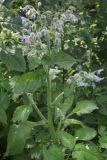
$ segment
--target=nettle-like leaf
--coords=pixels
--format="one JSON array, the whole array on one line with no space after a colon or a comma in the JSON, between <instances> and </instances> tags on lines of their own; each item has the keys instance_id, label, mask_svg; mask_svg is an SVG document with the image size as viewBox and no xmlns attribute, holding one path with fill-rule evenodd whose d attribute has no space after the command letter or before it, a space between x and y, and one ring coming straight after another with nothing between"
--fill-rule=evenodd
<instances>
[{"instance_id":1,"label":"nettle-like leaf","mask_svg":"<svg viewBox=\"0 0 107 160\"><path fill-rule=\"evenodd\" d=\"M103 135L103 136L99 138L99 142L102 149L103 148L107 149L107 135Z\"/></svg>"},{"instance_id":2,"label":"nettle-like leaf","mask_svg":"<svg viewBox=\"0 0 107 160\"><path fill-rule=\"evenodd\" d=\"M93 139L97 134L96 130L92 128L85 126L81 128L80 128L75 131L75 137L79 140L85 140L85 141Z\"/></svg>"},{"instance_id":3,"label":"nettle-like leaf","mask_svg":"<svg viewBox=\"0 0 107 160\"><path fill-rule=\"evenodd\" d=\"M12 121L15 122L20 121L18 122L22 121L20 122L25 122L28 118L30 114L33 110L31 106L26 106L25 105L17 107L13 115L13 117Z\"/></svg>"},{"instance_id":4,"label":"nettle-like leaf","mask_svg":"<svg viewBox=\"0 0 107 160\"><path fill-rule=\"evenodd\" d=\"M26 69L26 65L24 57L22 55L19 50L16 50L14 54L1 51L0 55L0 59L4 62L10 71L17 71L24 72Z\"/></svg>"},{"instance_id":5,"label":"nettle-like leaf","mask_svg":"<svg viewBox=\"0 0 107 160\"><path fill-rule=\"evenodd\" d=\"M74 150L72 154L73 159L78 160L92 160L90 159L95 160L103 160L101 153L99 153L96 147L96 146L88 144L85 145L85 144L80 143L76 145Z\"/></svg>"},{"instance_id":6,"label":"nettle-like leaf","mask_svg":"<svg viewBox=\"0 0 107 160\"><path fill-rule=\"evenodd\" d=\"M72 150L74 148L76 141L76 139L70 134L64 131L60 132L60 133L59 137L63 146L67 148Z\"/></svg>"},{"instance_id":7,"label":"nettle-like leaf","mask_svg":"<svg viewBox=\"0 0 107 160\"><path fill-rule=\"evenodd\" d=\"M98 109L97 105L92 101L86 100L82 100L78 102L76 106L73 110L72 112L74 115L74 113L80 116L80 115L85 114L91 113L92 112L96 109Z\"/></svg>"},{"instance_id":8,"label":"nettle-like leaf","mask_svg":"<svg viewBox=\"0 0 107 160\"><path fill-rule=\"evenodd\" d=\"M22 152L25 146L25 143L28 136L29 138L29 136L32 126L27 123L23 123L19 125L16 125L14 124L10 127L8 136L7 141L7 149L6 154L9 155L14 155L18 154Z\"/></svg>"},{"instance_id":9,"label":"nettle-like leaf","mask_svg":"<svg viewBox=\"0 0 107 160\"><path fill-rule=\"evenodd\" d=\"M50 58L49 56L45 56L43 59L43 62L47 65L54 66L55 64L62 68L68 69L69 68L73 66L76 62L74 58L66 53L56 53L58 54L54 53L50 55Z\"/></svg>"},{"instance_id":10,"label":"nettle-like leaf","mask_svg":"<svg viewBox=\"0 0 107 160\"><path fill-rule=\"evenodd\" d=\"M51 145L49 149L44 149L43 152L43 160L64 160L64 154L62 150L63 149L54 145L52 147Z\"/></svg>"},{"instance_id":11,"label":"nettle-like leaf","mask_svg":"<svg viewBox=\"0 0 107 160\"><path fill-rule=\"evenodd\" d=\"M36 91L41 85L42 84L41 79L41 73L35 72L27 72L29 73L24 73L24 74L20 76L16 82L15 86L14 87L14 91L13 89L14 93L19 94L26 93L24 92L32 93Z\"/></svg>"}]
</instances>

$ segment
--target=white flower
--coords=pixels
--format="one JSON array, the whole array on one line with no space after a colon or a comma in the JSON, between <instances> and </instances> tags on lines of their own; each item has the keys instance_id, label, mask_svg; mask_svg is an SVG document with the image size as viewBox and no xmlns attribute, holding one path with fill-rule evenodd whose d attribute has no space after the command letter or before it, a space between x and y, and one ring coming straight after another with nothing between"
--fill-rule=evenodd
<instances>
[{"instance_id":1,"label":"white flower","mask_svg":"<svg viewBox=\"0 0 107 160\"><path fill-rule=\"evenodd\" d=\"M58 75L61 71L56 68L54 69L50 69L49 74L52 80L53 80L57 77L57 73Z\"/></svg>"},{"instance_id":2,"label":"white flower","mask_svg":"<svg viewBox=\"0 0 107 160\"><path fill-rule=\"evenodd\" d=\"M41 2L38 2L38 7L39 7L43 4Z\"/></svg>"},{"instance_id":3,"label":"white flower","mask_svg":"<svg viewBox=\"0 0 107 160\"><path fill-rule=\"evenodd\" d=\"M97 74L100 75L102 71L103 73L104 69L99 69L98 71L97 69Z\"/></svg>"}]
</instances>

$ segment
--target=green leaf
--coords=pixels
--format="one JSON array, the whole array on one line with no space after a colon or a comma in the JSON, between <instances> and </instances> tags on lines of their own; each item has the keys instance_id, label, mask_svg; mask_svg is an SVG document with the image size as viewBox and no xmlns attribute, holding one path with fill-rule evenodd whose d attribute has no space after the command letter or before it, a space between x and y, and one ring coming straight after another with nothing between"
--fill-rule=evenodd
<instances>
[{"instance_id":1,"label":"green leaf","mask_svg":"<svg viewBox=\"0 0 107 160\"><path fill-rule=\"evenodd\" d=\"M60 135L59 136L63 146L67 148L72 150L74 148L76 141L76 139L70 134L64 131L60 132Z\"/></svg>"},{"instance_id":2,"label":"green leaf","mask_svg":"<svg viewBox=\"0 0 107 160\"><path fill-rule=\"evenodd\" d=\"M41 85L41 74L40 73L32 72L27 72L29 73L25 73L21 76L20 76L16 82L15 86L14 87L14 93L19 94L26 93L24 92L32 93L36 91Z\"/></svg>"},{"instance_id":3,"label":"green leaf","mask_svg":"<svg viewBox=\"0 0 107 160\"><path fill-rule=\"evenodd\" d=\"M43 160L64 160L64 154L62 150L62 148L58 147L54 145L52 146L48 149L44 149L43 152Z\"/></svg>"},{"instance_id":4,"label":"green leaf","mask_svg":"<svg viewBox=\"0 0 107 160\"><path fill-rule=\"evenodd\" d=\"M83 123L80 121L76 119L66 119L64 122L64 128L65 128L73 124L74 125L78 125L83 126Z\"/></svg>"},{"instance_id":5,"label":"green leaf","mask_svg":"<svg viewBox=\"0 0 107 160\"><path fill-rule=\"evenodd\" d=\"M7 118L6 114L4 110L0 109L0 123L7 124Z\"/></svg>"},{"instance_id":6,"label":"green leaf","mask_svg":"<svg viewBox=\"0 0 107 160\"><path fill-rule=\"evenodd\" d=\"M95 130L92 128L85 126L82 128L77 129L75 133L75 137L79 140L85 140L85 141L93 139L97 134L96 130Z\"/></svg>"},{"instance_id":7,"label":"green leaf","mask_svg":"<svg viewBox=\"0 0 107 160\"><path fill-rule=\"evenodd\" d=\"M43 59L44 63L47 65L52 65L52 66L56 64L57 65L61 67L62 68L68 69L68 68L72 67L75 63L75 59L68 54L64 53L56 53L58 54L54 53L49 57L47 56L46 58L46 55Z\"/></svg>"},{"instance_id":8,"label":"green leaf","mask_svg":"<svg viewBox=\"0 0 107 160\"><path fill-rule=\"evenodd\" d=\"M97 148L93 145L87 144L86 145L81 143L76 145L74 150L72 154L73 159L78 160L103 160L102 155L98 152Z\"/></svg>"},{"instance_id":9,"label":"green leaf","mask_svg":"<svg viewBox=\"0 0 107 160\"><path fill-rule=\"evenodd\" d=\"M26 106L25 105L17 107L13 115L13 117L12 121L15 122L20 121L25 122L28 118L30 114L33 110L31 106Z\"/></svg>"},{"instance_id":10,"label":"green leaf","mask_svg":"<svg viewBox=\"0 0 107 160\"><path fill-rule=\"evenodd\" d=\"M11 7L12 5L16 0L5 0L3 3L3 5L7 7Z\"/></svg>"},{"instance_id":11,"label":"green leaf","mask_svg":"<svg viewBox=\"0 0 107 160\"><path fill-rule=\"evenodd\" d=\"M37 54L36 56L34 55L32 56L28 56L29 66L29 70L32 70L36 68L40 65L41 61L40 58L37 57Z\"/></svg>"},{"instance_id":12,"label":"green leaf","mask_svg":"<svg viewBox=\"0 0 107 160\"><path fill-rule=\"evenodd\" d=\"M14 159L12 160L31 160L29 155L28 155L27 151L23 152L22 153L15 156L14 155Z\"/></svg>"},{"instance_id":13,"label":"green leaf","mask_svg":"<svg viewBox=\"0 0 107 160\"><path fill-rule=\"evenodd\" d=\"M7 93L3 91L1 92L0 93L0 109L6 110L8 108L9 104L9 97Z\"/></svg>"},{"instance_id":14,"label":"green leaf","mask_svg":"<svg viewBox=\"0 0 107 160\"><path fill-rule=\"evenodd\" d=\"M2 73L0 73L0 88L2 88L8 91L9 91L10 87L9 89L9 84L8 77L4 77L6 76ZM1 68L0 67L0 69L1 69Z\"/></svg>"},{"instance_id":15,"label":"green leaf","mask_svg":"<svg viewBox=\"0 0 107 160\"><path fill-rule=\"evenodd\" d=\"M54 61L54 63L58 65L62 68L66 68L67 69L73 66L75 62L75 59L69 55L64 53L59 53L61 54L53 54L53 57L52 57Z\"/></svg>"},{"instance_id":16,"label":"green leaf","mask_svg":"<svg viewBox=\"0 0 107 160\"><path fill-rule=\"evenodd\" d=\"M0 20L0 23L2 26L12 30L13 31L20 31L22 25L20 16L18 14L15 10L9 9L5 7L5 6L0 4L0 12L3 19L4 20Z\"/></svg>"},{"instance_id":17,"label":"green leaf","mask_svg":"<svg viewBox=\"0 0 107 160\"><path fill-rule=\"evenodd\" d=\"M81 100L83 101L79 101L76 106L73 110L72 113L74 114L75 113L80 116L80 115L85 114L86 114L90 113L96 109L98 109L97 105L92 101L86 100Z\"/></svg>"},{"instance_id":18,"label":"green leaf","mask_svg":"<svg viewBox=\"0 0 107 160\"><path fill-rule=\"evenodd\" d=\"M15 124L10 127L8 136L7 141L7 148L6 155L14 155L18 154L22 152L25 146L26 138L29 136L32 126L27 123L23 123L25 124L15 125Z\"/></svg>"},{"instance_id":19,"label":"green leaf","mask_svg":"<svg viewBox=\"0 0 107 160\"><path fill-rule=\"evenodd\" d=\"M63 92L59 94L52 103L52 105L56 105L56 104L60 103L63 98L64 94L64 92Z\"/></svg>"},{"instance_id":20,"label":"green leaf","mask_svg":"<svg viewBox=\"0 0 107 160\"><path fill-rule=\"evenodd\" d=\"M101 148L103 148L107 149L107 135L103 135L103 136L99 138L99 142L101 146Z\"/></svg>"},{"instance_id":21,"label":"green leaf","mask_svg":"<svg viewBox=\"0 0 107 160\"><path fill-rule=\"evenodd\" d=\"M16 50L16 53L12 54L13 53L7 53L2 51L0 54L0 57L1 59L6 65L10 71L17 71L24 72L26 69L26 65L25 60L21 53L19 52L21 51Z\"/></svg>"}]
</instances>

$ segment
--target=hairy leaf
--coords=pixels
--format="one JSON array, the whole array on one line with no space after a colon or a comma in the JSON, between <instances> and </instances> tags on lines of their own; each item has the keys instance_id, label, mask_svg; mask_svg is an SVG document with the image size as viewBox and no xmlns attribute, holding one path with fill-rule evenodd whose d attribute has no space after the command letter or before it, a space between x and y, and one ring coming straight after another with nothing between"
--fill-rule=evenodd
<instances>
[{"instance_id":1,"label":"hairy leaf","mask_svg":"<svg viewBox=\"0 0 107 160\"><path fill-rule=\"evenodd\" d=\"M27 123L22 123L24 124L17 125L13 124L10 128L7 140L7 149L6 154L9 155L14 155L18 154L22 152L25 146L26 139L29 135L32 127Z\"/></svg>"},{"instance_id":2,"label":"hairy leaf","mask_svg":"<svg viewBox=\"0 0 107 160\"><path fill-rule=\"evenodd\" d=\"M31 106L26 106L25 105L17 107L13 115L13 120L12 118L13 122L22 121L20 122L25 122L28 118L29 115L33 110Z\"/></svg>"},{"instance_id":3,"label":"hairy leaf","mask_svg":"<svg viewBox=\"0 0 107 160\"><path fill-rule=\"evenodd\" d=\"M41 75L39 73L33 72L27 72L29 73L25 73L21 76L20 76L16 82L15 86L14 87L14 93L19 94L26 93L24 92L32 93L36 91L41 85Z\"/></svg>"},{"instance_id":4,"label":"hairy leaf","mask_svg":"<svg viewBox=\"0 0 107 160\"><path fill-rule=\"evenodd\" d=\"M79 101L76 106L73 110L72 113L74 114L75 113L80 116L80 115L85 114L86 114L90 113L96 109L98 109L97 105L92 101L86 100L81 100L83 101Z\"/></svg>"},{"instance_id":5,"label":"hairy leaf","mask_svg":"<svg viewBox=\"0 0 107 160\"><path fill-rule=\"evenodd\" d=\"M68 133L63 131L62 133L61 131L59 136L64 147L68 148L72 150L74 148L76 140L72 135Z\"/></svg>"},{"instance_id":6,"label":"hairy leaf","mask_svg":"<svg viewBox=\"0 0 107 160\"><path fill-rule=\"evenodd\" d=\"M93 146L86 144L86 145L81 143L76 145L74 150L72 154L73 159L78 160L103 160L102 156L101 155L98 151L96 147L92 145Z\"/></svg>"},{"instance_id":7,"label":"hairy leaf","mask_svg":"<svg viewBox=\"0 0 107 160\"><path fill-rule=\"evenodd\" d=\"M17 49L16 53L12 54L11 53L1 52L0 55L1 60L4 62L10 71L17 71L24 72L26 69L26 64L24 58L18 50Z\"/></svg>"},{"instance_id":8,"label":"hairy leaf","mask_svg":"<svg viewBox=\"0 0 107 160\"><path fill-rule=\"evenodd\" d=\"M75 137L79 138L77 139L80 140L87 140L85 141L93 139L96 135L97 133L95 129L88 127L85 126L82 128L77 129L75 133Z\"/></svg>"},{"instance_id":9,"label":"hairy leaf","mask_svg":"<svg viewBox=\"0 0 107 160\"><path fill-rule=\"evenodd\" d=\"M62 150L63 149L59 147L52 145L54 146L52 146L48 149L44 149L43 152L43 160L64 160L64 154Z\"/></svg>"}]
</instances>

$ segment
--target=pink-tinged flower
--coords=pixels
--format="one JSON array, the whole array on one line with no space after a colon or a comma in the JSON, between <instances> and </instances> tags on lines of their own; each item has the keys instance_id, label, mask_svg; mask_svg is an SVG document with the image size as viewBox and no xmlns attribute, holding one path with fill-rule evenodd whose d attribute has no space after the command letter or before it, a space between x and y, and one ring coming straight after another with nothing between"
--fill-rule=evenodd
<instances>
[{"instance_id":1,"label":"pink-tinged flower","mask_svg":"<svg viewBox=\"0 0 107 160\"><path fill-rule=\"evenodd\" d=\"M20 37L22 41L28 43L29 41L29 36L28 35L24 35Z\"/></svg>"}]
</instances>

